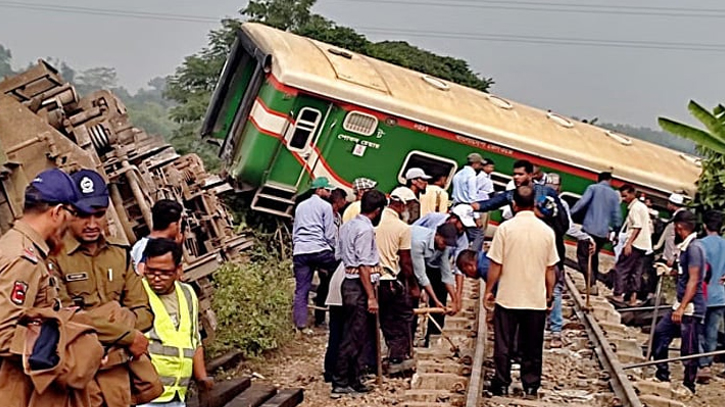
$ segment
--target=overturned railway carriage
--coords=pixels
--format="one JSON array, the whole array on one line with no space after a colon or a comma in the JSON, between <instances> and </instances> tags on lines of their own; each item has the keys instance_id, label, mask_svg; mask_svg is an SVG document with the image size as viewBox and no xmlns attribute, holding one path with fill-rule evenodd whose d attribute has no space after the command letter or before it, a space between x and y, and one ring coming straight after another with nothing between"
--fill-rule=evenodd
<instances>
[{"instance_id":1,"label":"overturned railway carriage","mask_svg":"<svg viewBox=\"0 0 725 407\"><path fill-rule=\"evenodd\" d=\"M409 167L421 167L430 172L455 174L470 152L476 151L495 160L498 172L494 174L495 183L502 189L509 179L513 161L526 158L545 169L561 174L565 199L573 204L601 171L613 170L616 185L626 182L634 184L652 199L655 207L663 208L670 191L682 191L692 196L700 169L696 158L669 149L576 121L553 112L544 111L383 62L330 45L253 23L242 26L217 86L202 129L203 135L218 144L229 175L245 188L254 191L253 209L285 216L291 215L295 195L305 190L314 177L325 176L338 185L349 189L355 177L364 176L378 180L381 190L388 191L403 181L403 175Z\"/></svg>"},{"instance_id":2,"label":"overturned railway carriage","mask_svg":"<svg viewBox=\"0 0 725 407\"><path fill-rule=\"evenodd\" d=\"M233 188L217 176L207 173L199 157L193 154L181 156L164 140L133 126L121 101L109 91L102 90L80 97L72 85L61 78L52 66L40 60L37 65L22 73L0 81L0 232L5 232L22 213L24 190L34 175L47 168L58 167L70 173L83 168L96 169L109 183L111 205L107 213L111 235L130 244L149 233L152 222L150 209L154 202L163 198L174 199L185 207L185 221L188 226L184 254L184 266L187 281L195 283L200 291L200 307L207 333L212 334L215 322L210 302L212 292L208 277L226 259L232 258L251 243L251 239L235 233L231 217L217 195Z\"/></svg>"}]
</instances>

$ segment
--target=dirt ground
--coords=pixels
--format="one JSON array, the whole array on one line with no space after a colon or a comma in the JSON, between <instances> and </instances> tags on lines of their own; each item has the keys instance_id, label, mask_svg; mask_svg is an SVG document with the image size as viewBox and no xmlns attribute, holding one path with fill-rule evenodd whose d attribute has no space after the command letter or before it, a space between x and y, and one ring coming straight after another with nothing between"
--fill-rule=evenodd
<instances>
[{"instance_id":1,"label":"dirt ground","mask_svg":"<svg viewBox=\"0 0 725 407\"><path fill-rule=\"evenodd\" d=\"M334 400L330 398L331 387L329 383L325 383L323 377L323 363L327 340L327 331L322 329L315 329L314 335L297 338L282 349L269 355L263 360L247 362L239 373L249 374L256 372L265 379L254 379L283 388L304 388L304 402L299 406L306 407L349 406L363 407L386 406L394 406L402 404L405 390L410 387L410 379L398 379L384 378L383 386L364 396L353 398L345 398Z\"/></svg>"}]
</instances>

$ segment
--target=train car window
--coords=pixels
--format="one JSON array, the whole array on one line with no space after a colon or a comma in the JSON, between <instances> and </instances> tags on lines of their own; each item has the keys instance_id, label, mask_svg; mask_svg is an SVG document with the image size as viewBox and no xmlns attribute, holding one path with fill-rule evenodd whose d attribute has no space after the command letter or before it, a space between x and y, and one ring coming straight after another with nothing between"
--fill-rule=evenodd
<instances>
[{"instance_id":1,"label":"train car window","mask_svg":"<svg viewBox=\"0 0 725 407\"><path fill-rule=\"evenodd\" d=\"M352 111L347 114L343 123L343 128L348 131L354 133L366 136L369 136L375 133L378 125L378 119L374 116L357 111Z\"/></svg>"},{"instance_id":2,"label":"train car window","mask_svg":"<svg viewBox=\"0 0 725 407\"><path fill-rule=\"evenodd\" d=\"M494 185L494 190L496 193L505 191L507 185L512 179L511 175L503 174L498 172L494 172L491 174L491 178Z\"/></svg>"},{"instance_id":3,"label":"train car window","mask_svg":"<svg viewBox=\"0 0 725 407\"><path fill-rule=\"evenodd\" d=\"M568 204L570 209L573 208L576 203L580 200L581 196L582 195L572 193L570 192L563 192L559 194L560 199L564 200Z\"/></svg>"},{"instance_id":4,"label":"train car window","mask_svg":"<svg viewBox=\"0 0 725 407\"><path fill-rule=\"evenodd\" d=\"M420 151L413 151L408 154L398 175L398 180L401 184L405 184L406 181L404 175L407 170L415 167L423 169L428 175L447 174L448 176L446 187L450 185L452 178L456 171L458 166L456 162L451 159Z\"/></svg>"},{"instance_id":5,"label":"train car window","mask_svg":"<svg viewBox=\"0 0 725 407\"><path fill-rule=\"evenodd\" d=\"M289 149L302 151L307 148L312 137L316 131L321 119L321 112L316 109L306 107L301 109L294 126L290 128L285 136Z\"/></svg>"}]
</instances>

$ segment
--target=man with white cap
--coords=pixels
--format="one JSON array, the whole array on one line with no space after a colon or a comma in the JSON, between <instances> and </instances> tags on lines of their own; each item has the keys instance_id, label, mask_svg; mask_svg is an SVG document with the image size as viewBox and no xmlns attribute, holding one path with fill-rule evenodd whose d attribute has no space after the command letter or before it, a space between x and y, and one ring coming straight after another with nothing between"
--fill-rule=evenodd
<instances>
[{"instance_id":1,"label":"man with white cap","mask_svg":"<svg viewBox=\"0 0 725 407\"><path fill-rule=\"evenodd\" d=\"M415 281L411 256L411 227L403 220L408 210L407 203L416 200L415 195L408 188L398 187L390 193L389 205L383 210L382 219L375 231L376 241L382 269L379 288L380 321L382 330L389 352L389 364L388 373L393 374L412 369L413 361L410 357L411 344L410 323L413 317L413 304L410 297L409 289Z\"/></svg>"},{"instance_id":2,"label":"man with white cap","mask_svg":"<svg viewBox=\"0 0 725 407\"><path fill-rule=\"evenodd\" d=\"M424 172L421 168L414 167L407 170L405 174L406 184L404 188L410 190L416 198L415 200L408 202L408 208L409 216L408 223L411 224L420 218L420 205L419 200L420 194L425 192L428 182L432 178Z\"/></svg>"},{"instance_id":3,"label":"man with white cap","mask_svg":"<svg viewBox=\"0 0 725 407\"><path fill-rule=\"evenodd\" d=\"M375 189L377 185L377 182L369 178L359 177L354 180L352 185L355 196L355 201L350 204L345 210L342 217L342 223L345 223L360 214L361 203L361 199L365 192Z\"/></svg>"},{"instance_id":4,"label":"man with white cap","mask_svg":"<svg viewBox=\"0 0 725 407\"><path fill-rule=\"evenodd\" d=\"M667 205L667 208L672 214L671 220L667 224L658 242L652 250L657 251L663 248L662 256L669 266L673 267L676 259L677 249L675 242L675 229L673 220L677 214L685 209L685 199L683 195L679 193L672 193L669 197Z\"/></svg>"},{"instance_id":5,"label":"man with white cap","mask_svg":"<svg viewBox=\"0 0 725 407\"><path fill-rule=\"evenodd\" d=\"M474 152L467 155L467 164L453 177L453 184L452 199L454 207L459 204L471 204L478 201L479 191L479 181L477 176L483 169L485 162L483 158L479 153ZM482 248L484 239L484 234L482 230L478 228L469 228L466 232L474 250L478 251Z\"/></svg>"},{"instance_id":6,"label":"man with white cap","mask_svg":"<svg viewBox=\"0 0 725 407\"><path fill-rule=\"evenodd\" d=\"M449 214L437 213L432 213L425 216L414 223L414 226L419 226L433 230L442 225L448 223L453 224L458 232L458 237L456 246L450 250L451 258L454 262L460 253L469 248L469 241L466 232L468 229L477 227L474 217L473 208L469 205L461 204L454 207ZM459 303L455 304L459 310L461 307L463 284L463 277L461 270L455 269L456 285Z\"/></svg>"}]
</instances>

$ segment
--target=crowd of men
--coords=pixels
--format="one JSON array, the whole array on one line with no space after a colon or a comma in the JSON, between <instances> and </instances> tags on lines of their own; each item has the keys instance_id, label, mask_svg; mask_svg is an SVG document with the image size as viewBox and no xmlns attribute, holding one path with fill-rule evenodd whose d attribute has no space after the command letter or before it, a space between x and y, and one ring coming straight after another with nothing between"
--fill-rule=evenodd
<instances>
[{"instance_id":1,"label":"crowd of men","mask_svg":"<svg viewBox=\"0 0 725 407\"><path fill-rule=\"evenodd\" d=\"M493 310L495 376L488 391L495 395L506 395L511 384L511 361L518 360L525 396L535 398L541 385L542 358L546 327L550 332L550 347L561 347L563 274L566 236L577 241L577 261L592 294L598 295L598 280L614 287L613 303L632 307L653 296L659 277L654 259L662 257L662 267L677 274L677 301L670 315L661 320L654 335L654 358L665 359L673 336L683 335L682 355L714 351L725 308L725 290L722 279L725 272L725 241L719 236L723 216L715 211L703 217L707 238L696 240L696 216L685 208L684 196L673 192L668 202L673 219L663 223L646 198L627 183L614 190L611 173L603 171L572 208L560 197L562 176L555 173L546 174L526 159L514 162L512 184L496 194L491 176L496 164L477 153L470 153L466 164L451 178L452 191L448 195L448 174L429 176L423 168L410 168L404 173L406 182L386 194L378 190L376 181L362 177L353 182L355 201L345 209L345 193L323 177L313 180L311 197L299 204L294 217L294 272L297 283L294 302L294 322L300 334L309 334L307 304L315 270L319 276L316 305L315 326L325 326L324 306L329 307L329 339L324 369L326 380L332 383L332 398L370 391L363 378L376 367L376 318L388 349L387 374L404 373L414 368L412 352L414 345L429 346L431 335L439 334L447 315L455 315L462 307L463 277L486 279L485 305ZM686 361L685 385L694 392L695 382L706 383L710 377L711 357ZM487 252L483 248L489 212L500 209L506 219L499 225ZM423 306L444 311L430 315L422 343L416 341L417 325L416 308ZM598 256L608 243L615 248L616 264L610 272L600 272ZM658 364L657 379L670 380L666 364ZM626 206L626 219L622 220L622 201Z\"/></svg>"},{"instance_id":2,"label":"crowd of men","mask_svg":"<svg viewBox=\"0 0 725 407\"><path fill-rule=\"evenodd\" d=\"M153 227L150 236L140 241L132 248L108 235L107 212L110 204L108 188L102 176L93 170L82 170L69 175L57 168L39 173L25 189L23 215L0 239L0 387L7 406L127 407L133 405L183 407L190 381L195 378L202 389L210 389L214 383L206 374L199 324L198 300L192 287L179 281L182 275L183 207L172 200L159 200L152 209Z\"/></svg>"}]
</instances>

